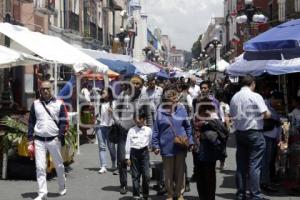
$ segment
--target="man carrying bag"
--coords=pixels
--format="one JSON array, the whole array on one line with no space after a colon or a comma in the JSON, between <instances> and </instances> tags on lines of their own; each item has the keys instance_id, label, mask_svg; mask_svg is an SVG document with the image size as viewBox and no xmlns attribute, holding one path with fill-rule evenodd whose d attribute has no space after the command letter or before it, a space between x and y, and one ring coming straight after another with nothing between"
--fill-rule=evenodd
<instances>
[{"instance_id":1,"label":"man carrying bag","mask_svg":"<svg viewBox=\"0 0 300 200\"><path fill-rule=\"evenodd\" d=\"M41 83L40 92L41 95L40 99L34 101L31 107L29 119L28 135L29 145L34 144L35 148L35 154L36 172L39 191L38 190L38 195L34 200L43 200L47 198L47 192L48 194L46 179L46 155L48 150L53 159L58 179L58 191L59 195L66 195L65 180L66 182L65 176L63 160L61 154L61 146L63 142L65 133L67 129L68 125L67 112L63 101L55 99L52 95L51 89L52 91L51 83L48 81L44 81Z\"/></svg>"}]
</instances>

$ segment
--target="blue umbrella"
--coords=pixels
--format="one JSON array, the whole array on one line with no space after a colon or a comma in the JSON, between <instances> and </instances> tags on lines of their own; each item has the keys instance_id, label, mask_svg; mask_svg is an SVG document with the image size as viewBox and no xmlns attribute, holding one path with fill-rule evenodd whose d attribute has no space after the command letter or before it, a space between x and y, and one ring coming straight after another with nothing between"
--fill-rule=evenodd
<instances>
[{"instance_id":1,"label":"blue umbrella","mask_svg":"<svg viewBox=\"0 0 300 200\"><path fill-rule=\"evenodd\" d=\"M118 72L116 73L127 75L131 75L135 74L136 70L136 67L129 62L127 62L119 60L112 60L99 58L97 60L106 65L113 71Z\"/></svg>"},{"instance_id":2,"label":"blue umbrella","mask_svg":"<svg viewBox=\"0 0 300 200\"><path fill-rule=\"evenodd\" d=\"M260 34L254 38L250 40L244 44L244 51L245 49L244 59L249 60L276 60L297 58L300 57L300 48L299 44L300 38L300 19L295 19L297 20L292 20L277 26L265 32Z\"/></svg>"}]
</instances>

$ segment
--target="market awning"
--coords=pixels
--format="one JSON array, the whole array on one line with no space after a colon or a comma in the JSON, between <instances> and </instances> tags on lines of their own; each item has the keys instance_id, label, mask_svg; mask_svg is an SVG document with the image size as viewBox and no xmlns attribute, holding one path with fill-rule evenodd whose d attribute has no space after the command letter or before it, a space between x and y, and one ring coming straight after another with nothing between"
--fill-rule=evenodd
<instances>
[{"instance_id":1,"label":"market awning","mask_svg":"<svg viewBox=\"0 0 300 200\"><path fill-rule=\"evenodd\" d=\"M265 73L273 75L278 75L292 73L300 72L300 58L296 58L288 60L256 60L248 61L243 58L243 54L240 55L240 56L236 58L236 61L229 66L227 70L227 73L234 76L244 76L248 74L250 74L254 76L259 76Z\"/></svg>"},{"instance_id":2,"label":"market awning","mask_svg":"<svg viewBox=\"0 0 300 200\"><path fill-rule=\"evenodd\" d=\"M16 42L17 44L33 53L38 55L48 61L61 64L70 65L74 67L75 72L78 72L82 70L87 66L90 68L94 68L94 71L101 72L106 72L108 69L108 67L86 54L81 52L81 51L57 37L47 35L37 32L30 31L28 28L7 23L0 23L0 32ZM17 48L17 46L12 45L12 48Z\"/></svg>"},{"instance_id":3,"label":"market awning","mask_svg":"<svg viewBox=\"0 0 300 200\"><path fill-rule=\"evenodd\" d=\"M44 60L39 58L35 56L30 55L25 53L19 52L9 48L0 45L0 68L5 68L23 65L30 64L36 64L40 63L45 62Z\"/></svg>"},{"instance_id":4,"label":"market awning","mask_svg":"<svg viewBox=\"0 0 300 200\"><path fill-rule=\"evenodd\" d=\"M146 75L156 73L160 71L160 69L155 65L151 63L145 62L139 62L135 61L132 57L127 55L117 54L107 53L107 52L88 49L79 49L83 52L89 55L95 59L105 64L111 69L119 73L130 75L135 74L137 73Z\"/></svg>"}]
</instances>

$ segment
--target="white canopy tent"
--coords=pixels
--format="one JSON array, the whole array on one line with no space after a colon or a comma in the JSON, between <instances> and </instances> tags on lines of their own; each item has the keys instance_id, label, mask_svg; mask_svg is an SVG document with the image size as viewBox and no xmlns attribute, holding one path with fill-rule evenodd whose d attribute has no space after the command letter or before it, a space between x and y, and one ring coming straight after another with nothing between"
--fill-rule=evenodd
<instances>
[{"instance_id":1,"label":"white canopy tent","mask_svg":"<svg viewBox=\"0 0 300 200\"><path fill-rule=\"evenodd\" d=\"M0 32L7 36L23 47L24 47L31 52L38 55L46 60L59 64L72 65L76 73L84 69L84 66L95 67L97 72L106 72L108 69L108 67L84 53L83 53L76 48L57 37L47 35L37 32L30 31L28 28L7 23L0 23Z\"/></svg>"},{"instance_id":2,"label":"white canopy tent","mask_svg":"<svg viewBox=\"0 0 300 200\"><path fill-rule=\"evenodd\" d=\"M99 59L99 58L111 60L118 60L126 62L133 62L134 60L131 56L119 54L115 54L109 53L105 51L96 50L80 48L82 49L79 50L87 54L95 59Z\"/></svg>"},{"instance_id":3,"label":"white canopy tent","mask_svg":"<svg viewBox=\"0 0 300 200\"><path fill-rule=\"evenodd\" d=\"M42 59L35 56L30 55L25 53L19 52L9 48L0 45L0 68L7 68L21 65L32 64L36 64L41 63L46 61Z\"/></svg>"},{"instance_id":4,"label":"white canopy tent","mask_svg":"<svg viewBox=\"0 0 300 200\"><path fill-rule=\"evenodd\" d=\"M230 64L226 61L223 59L222 59L218 61L217 64L217 68L216 70L219 72L223 72L228 68ZM213 66L209 67L209 70L215 70L215 66L216 65L211 65Z\"/></svg>"},{"instance_id":5,"label":"white canopy tent","mask_svg":"<svg viewBox=\"0 0 300 200\"><path fill-rule=\"evenodd\" d=\"M149 74L157 73L161 70L158 67L150 63L146 62L138 62L134 61L132 64L136 67L139 72L146 75Z\"/></svg>"},{"instance_id":6,"label":"white canopy tent","mask_svg":"<svg viewBox=\"0 0 300 200\"><path fill-rule=\"evenodd\" d=\"M18 49L20 48L23 52L25 51L34 54L38 55L47 61L51 62L55 64L54 69L54 78L55 82L54 87L54 92L57 96L57 64L62 64L69 65L73 67L75 72L79 72L87 68L92 69L95 71L105 73L105 79L106 85L108 80L106 72L108 71L108 67L98 61L57 37L47 35L37 32L30 31L28 28L7 23L0 23L0 32L7 36L15 42L11 46L11 48ZM79 132L80 112L77 111L77 127L78 139L77 137L78 145L78 154L80 153L79 144ZM76 87L77 89L77 94L80 94L80 81L77 75ZM79 95L77 95L77 110L79 110Z\"/></svg>"}]
</instances>

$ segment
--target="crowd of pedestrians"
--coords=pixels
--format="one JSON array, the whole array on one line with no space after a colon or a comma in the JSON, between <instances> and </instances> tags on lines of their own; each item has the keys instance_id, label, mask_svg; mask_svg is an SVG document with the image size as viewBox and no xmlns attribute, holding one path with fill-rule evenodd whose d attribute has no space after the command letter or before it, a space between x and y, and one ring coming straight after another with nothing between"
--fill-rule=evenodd
<instances>
[{"instance_id":1,"label":"crowd of pedestrians","mask_svg":"<svg viewBox=\"0 0 300 200\"><path fill-rule=\"evenodd\" d=\"M125 195L128 191L127 169L130 165L131 171L133 188L132 193L133 199L149 199L150 163L149 151L161 155L163 165L162 186L165 191L167 200L183 200L190 180L187 176L186 156L191 151L194 165L192 178L196 183L200 200L214 200L216 188L216 163L220 160L220 169L225 168L226 145L230 132L235 132L237 147L236 159L237 163L236 181L237 187L236 199L246 199L246 191L249 186L250 199L262 199L260 185L265 189L272 189L271 179L275 172L269 170L274 164L274 149L280 140L281 135L280 118L273 106L280 103L281 97L279 93L273 93L266 102L262 96L255 92L255 79L251 76L242 77L239 81L241 87L239 91L227 80L217 84L207 81L197 83L195 77L159 81L153 76L148 76L145 80L139 76L134 76L129 79L119 81L120 91L111 86L95 92L95 96L88 101L93 102L95 114L95 132L97 137L99 150L99 174L106 173L109 167L106 156L106 149L108 149L112 163L110 167L116 175L119 175L120 193ZM59 146L60 136L64 134L65 122L59 118L63 113L57 108L62 105L50 95L46 98L45 94L46 88L41 87L42 98L33 105L31 111L29 135L30 141L35 140L36 145L43 144L43 152L47 149L53 154L52 142ZM46 199L47 193L44 166L40 164L43 155L36 153L37 175L39 190L39 195L35 200ZM66 193L64 173L60 173L62 169L59 155L55 155L55 166L59 176L59 190L62 195ZM52 110L46 119L39 117L39 112L45 112L40 103ZM264 125L265 119L272 119L268 131ZM59 120L57 127L52 119L52 115ZM142 188L140 191L140 181L142 177ZM50 87L48 81L45 86Z\"/></svg>"}]
</instances>

